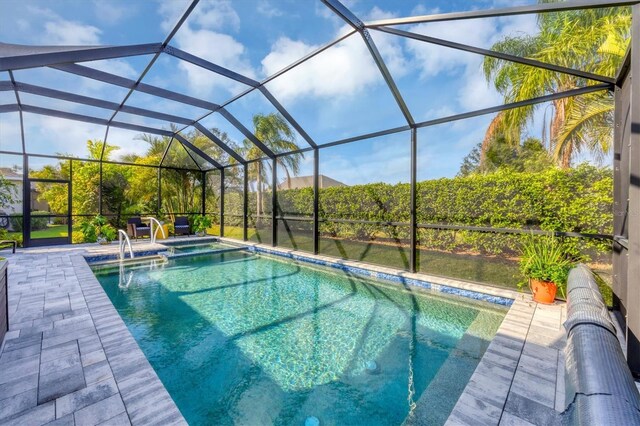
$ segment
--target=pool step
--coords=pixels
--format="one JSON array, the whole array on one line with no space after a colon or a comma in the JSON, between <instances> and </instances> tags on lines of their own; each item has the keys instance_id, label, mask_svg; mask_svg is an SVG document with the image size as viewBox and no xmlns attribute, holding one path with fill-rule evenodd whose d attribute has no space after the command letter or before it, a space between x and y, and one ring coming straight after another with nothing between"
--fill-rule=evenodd
<instances>
[{"instance_id":1,"label":"pool step","mask_svg":"<svg viewBox=\"0 0 640 426\"><path fill-rule=\"evenodd\" d=\"M116 265L123 264L128 266L133 265L140 264L144 264L151 260L165 260L165 258L159 254L152 255L132 258L127 258L123 260L117 259L110 259L106 260L94 261L88 262L93 266L103 266Z\"/></svg>"},{"instance_id":2,"label":"pool step","mask_svg":"<svg viewBox=\"0 0 640 426\"><path fill-rule=\"evenodd\" d=\"M206 255L215 254L221 254L230 252L241 251L246 249L246 247L231 247L233 248L215 249L205 250L192 252L180 253L172 253L168 251L158 253L161 257L168 259L182 258L186 257Z\"/></svg>"}]
</instances>

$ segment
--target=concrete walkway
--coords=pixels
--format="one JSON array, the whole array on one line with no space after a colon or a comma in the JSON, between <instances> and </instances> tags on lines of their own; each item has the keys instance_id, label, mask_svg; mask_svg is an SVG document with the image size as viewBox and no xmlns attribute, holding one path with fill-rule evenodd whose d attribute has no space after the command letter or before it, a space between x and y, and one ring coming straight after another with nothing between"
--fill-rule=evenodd
<instances>
[{"instance_id":1,"label":"concrete walkway","mask_svg":"<svg viewBox=\"0 0 640 426\"><path fill-rule=\"evenodd\" d=\"M24 250L9 256L9 289L10 329L0 354L0 424L32 425L49 424L90 425L105 424L185 424L182 416L93 274L83 256L114 253L118 247L87 245ZM450 416L447 425L547 425L556 423L564 406L564 332L561 325L565 316L565 304L543 306L532 302L530 297L503 289L490 291L516 299ZM475 290L484 288L475 284L428 277L444 284ZM163 250L161 245L134 242L134 251ZM371 270L390 271L385 268L345 261Z\"/></svg>"}]
</instances>

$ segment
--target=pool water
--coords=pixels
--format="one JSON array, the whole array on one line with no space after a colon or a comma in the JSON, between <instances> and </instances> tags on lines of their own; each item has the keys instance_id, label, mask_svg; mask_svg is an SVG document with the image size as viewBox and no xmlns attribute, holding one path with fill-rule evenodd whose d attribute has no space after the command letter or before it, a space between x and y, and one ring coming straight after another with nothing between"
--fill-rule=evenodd
<instances>
[{"instance_id":1,"label":"pool water","mask_svg":"<svg viewBox=\"0 0 640 426\"><path fill-rule=\"evenodd\" d=\"M172 254L192 253L203 252L208 252L214 250L230 249L239 248L236 246L219 242L209 242L207 243L202 243L186 244L171 246L169 247L168 252Z\"/></svg>"},{"instance_id":2,"label":"pool water","mask_svg":"<svg viewBox=\"0 0 640 426\"><path fill-rule=\"evenodd\" d=\"M244 252L229 253L181 258L164 262L118 267L96 266L93 271L188 422L195 425L304 425L309 416L317 418L321 425L362 425L443 424L447 418L507 311L504 307L483 302L366 279L326 267L313 267L287 260Z\"/></svg>"}]
</instances>

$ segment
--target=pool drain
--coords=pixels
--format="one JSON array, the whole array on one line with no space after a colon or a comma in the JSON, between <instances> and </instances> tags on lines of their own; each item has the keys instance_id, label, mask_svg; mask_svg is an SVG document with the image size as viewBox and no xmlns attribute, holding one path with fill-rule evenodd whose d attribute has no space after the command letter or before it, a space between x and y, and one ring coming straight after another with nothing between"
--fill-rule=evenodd
<instances>
[{"instance_id":1,"label":"pool drain","mask_svg":"<svg viewBox=\"0 0 640 426\"><path fill-rule=\"evenodd\" d=\"M318 426L320 425L320 421L317 417L311 416L305 420L305 426Z\"/></svg>"},{"instance_id":2,"label":"pool drain","mask_svg":"<svg viewBox=\"0 0 640 426\"><path fill-rule=\"evenodd\" d=\"M366 363L365 367L368 373L372 374L378 371L378 366L376 362L372 360L371 360Z\"/></svg>"}]
</instances>

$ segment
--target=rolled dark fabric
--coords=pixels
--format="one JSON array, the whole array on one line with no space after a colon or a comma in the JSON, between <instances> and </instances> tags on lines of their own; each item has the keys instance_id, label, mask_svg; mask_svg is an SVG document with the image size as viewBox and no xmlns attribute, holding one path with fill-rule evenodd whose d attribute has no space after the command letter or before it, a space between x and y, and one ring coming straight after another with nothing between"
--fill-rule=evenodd
<instances>
[{"instance_id":1,"label":"rolled dark fabric","mask_svg":"<svg viewBox=\"0 0 640 426\"><path fill-rule=\"evenodd\" d=\"M563 425L640 425L640 395L627 364L610 315L598 288L594 275L585 265L578 265L570 272L567 284L567 319L564 324L567 335L567 343L565 349L565 399L567 406L561 417Z\"/></svg>"}]
</instances>

